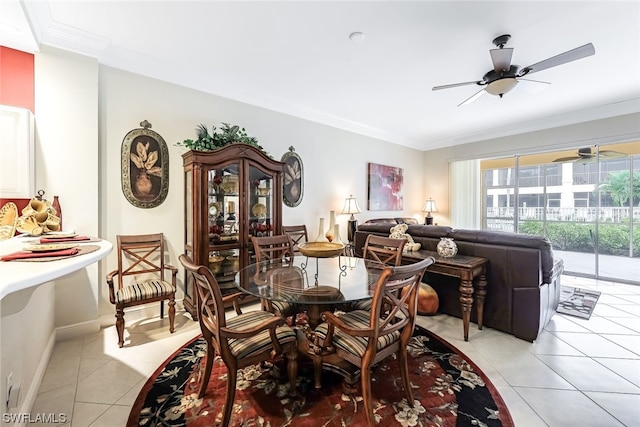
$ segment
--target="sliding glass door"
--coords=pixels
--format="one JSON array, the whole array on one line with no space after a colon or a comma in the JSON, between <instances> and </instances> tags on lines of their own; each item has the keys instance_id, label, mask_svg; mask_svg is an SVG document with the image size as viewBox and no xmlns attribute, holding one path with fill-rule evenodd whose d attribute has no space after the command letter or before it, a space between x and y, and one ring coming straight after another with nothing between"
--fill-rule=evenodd
<instances>
[{"instance_id":1,"label":"sliding glass door","mask_svg":"<svg viewBox=\"0 0 640 427\"><path fill-rule=\"evenodd\" d=\"M598 276L624 280L640 280L640 262L632 263L627 260L640 259L640 206L640 155L621 159L603 159L600 163L600 203L597 239L598 261Z\"/></svg>"},{"instance_id":2,"label":"sliding glass door","mask_svg":"<svg viewBox=\"0 0 640 427\"><path fill-rule=\"evenodd\" d=\"M549 185L548 202L546 210L546 227L544 235L551 240L554 250L564 261L567 267L564 269L581 276L596 277L597 255L596 247L597 225L597 161L584 162L558 162L546 167L557 171L553 185Z\"/></svg>"},{"instance_id":3,"label":"sliding glass door","mask_svg":"<svg viewBox=\"0 0 640 427\"><path fill-rule=\"evenodd\" d=\"M485 229L509 231L546 236L552 243L555 252L565 261L565 273L625 282L640 283L640 145L636 142L611 146L601 149L594 147L581 149L579 156L577 151L520 156L507 159L481 161L484 206L483 220Z\"/></svg>"}]
</instances>

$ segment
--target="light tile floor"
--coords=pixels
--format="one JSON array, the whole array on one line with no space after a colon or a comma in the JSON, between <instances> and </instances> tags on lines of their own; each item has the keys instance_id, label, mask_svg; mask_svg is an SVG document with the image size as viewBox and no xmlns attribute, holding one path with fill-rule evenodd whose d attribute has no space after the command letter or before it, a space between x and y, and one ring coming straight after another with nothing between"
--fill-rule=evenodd
<instances>
[{"instance_id":1,"label":"light tile floor","mask_svg":"<svg viewBox=\"0 0 640 427\"><path fill-rule=\"evenodd\" d=\"M505 401L517 427L555 426L637 426L640 419L640 286L563 276L562 285L599 290L602 294L590 320L556 314L534 344L485 327L481 332L471 324L469 342L463 341L461 320L447 315L421 317L419 323L448 341L472 359L492 381ZM115 327L109 327L94 335L57 343L33 408L32 413L62 413L70 415L71 421L63 426L115 427L125 425L131 408L143 384L162 362L184 343L199 333L198 324L182 312L176 318L176 333L168 334L168 320L151 319L126 326L131 339L123 349L118 348Z\"/></svg>"}]
</instances>

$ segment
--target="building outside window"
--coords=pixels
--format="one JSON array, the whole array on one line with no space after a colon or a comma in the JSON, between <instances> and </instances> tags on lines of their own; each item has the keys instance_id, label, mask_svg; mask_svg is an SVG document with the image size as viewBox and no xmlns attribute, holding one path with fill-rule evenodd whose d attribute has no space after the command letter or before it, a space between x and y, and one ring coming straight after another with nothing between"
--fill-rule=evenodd
<instances>
[{"instance_id":1,"label":"building outside window","mask_svg":"<svg viewBox=\"0 0 640 427\"><path fill-rule=\"evenodd\" d=\"M598 152L599 147L592 147L593 157L554 161L558 158L571 157L577 151L571 151L514 157L510 159L494 159L481 162L483 189L483 229L543 235L549 238L556 253L565 260L565 272L572 274L615 280L640 284L640 143L634 142L600 148L602 155Z\"/></svg>"}]
</instances>

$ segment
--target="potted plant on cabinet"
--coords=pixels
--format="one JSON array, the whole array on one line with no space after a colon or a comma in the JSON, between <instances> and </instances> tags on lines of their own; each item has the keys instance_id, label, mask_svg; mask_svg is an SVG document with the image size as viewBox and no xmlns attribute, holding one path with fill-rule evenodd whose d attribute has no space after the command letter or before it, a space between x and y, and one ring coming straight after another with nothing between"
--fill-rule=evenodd
<instances>
[{"instance_id":1,"label":"potted plant on cabinet","mask_svg":"<svg viewBox=\"0 0 640 427\"><path fill-rule=\"evenodd\" d=\"M210 133L206 125L200 124L196 129L197 139L185 139L184 141L176 143L177 146L184 146L190 150L201 151L212 151L230 144L239 143L250 145L264 151L263 147L259 144L257 139L247 134L245 128L241 128L236 125L232 125L223 122L220 128L213 126Z\"/></svg>"}]
</instances>

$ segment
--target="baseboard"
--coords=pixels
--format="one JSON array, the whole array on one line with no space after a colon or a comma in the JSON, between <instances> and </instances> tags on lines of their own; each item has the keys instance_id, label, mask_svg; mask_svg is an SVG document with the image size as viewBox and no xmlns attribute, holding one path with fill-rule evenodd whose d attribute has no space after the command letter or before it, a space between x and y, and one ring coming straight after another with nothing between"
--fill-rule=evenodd
<instances>
[{"instance_id":1,"label":"baseboard","mask_svg":"<svg viewBox=\"0 0 640 427\"><path fill-rule=\"evenodd\" d=\"M30 414L36 399L43 379L57 339L56 331L54 330L49 339L40 359L29 388L24 396L19 410L15 412L11 411L12 413L23 414ZM15 423L14 426L27 426L26 422L21 423Z\"/></svg>"},{"instance_id":2,"label":"baseboard","mask_svg":"<svg viewBox=\"0 0 640 427\"><path fill-rule=\"evenodd\" d=\"M77 338L96 333L101 329L100 321L98 319L89 321L66 326L62 327L56 328L56 341L62 341Z\"/></svg>"}]
</instances>

